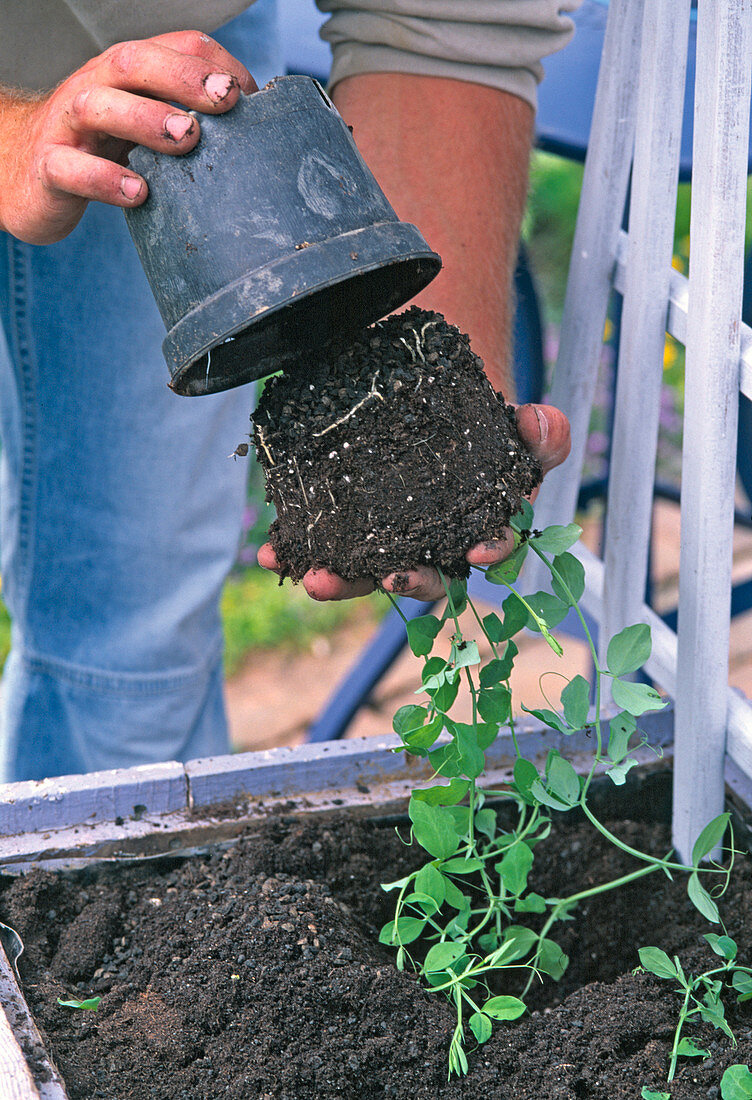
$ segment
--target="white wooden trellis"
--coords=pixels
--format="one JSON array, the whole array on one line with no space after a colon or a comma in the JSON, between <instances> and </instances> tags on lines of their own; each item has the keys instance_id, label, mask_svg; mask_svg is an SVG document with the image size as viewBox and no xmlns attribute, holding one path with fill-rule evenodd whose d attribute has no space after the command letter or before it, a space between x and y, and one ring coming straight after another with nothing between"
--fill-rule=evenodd
<instances>
[{"instance_id":1,"label":"white wooden trellis","mask_svg":"<svg viewBox=\"0 0 752 1100\"><path fill-rule=\"evenodd\" d=\"M727 686L738 393L752 397L752 333L741 321L745 211L752 56L752 0L698 0L690 271L688 280L670 268L690 9L690 0L611 0L551 400L571 417L573 444L571 461L547 476L536 505L536 526L569 521L575 512L578 482L571 469L582 469L608 300L612 284L624 295L604 563L580 549L587 579L586 605L599 621L602 652L611 636L632 621L651 624L654 650L646 670L676 701L673 830L676 849L686 859L703 825L723 809L726 758L752 777L752 706ZM678 637L643 603L654 481L662 357L666 330L686 345L686 388L681 509L682 520ZM621 232L621 219L631 170L629 234Z\"/></svg>"}]
</instances>

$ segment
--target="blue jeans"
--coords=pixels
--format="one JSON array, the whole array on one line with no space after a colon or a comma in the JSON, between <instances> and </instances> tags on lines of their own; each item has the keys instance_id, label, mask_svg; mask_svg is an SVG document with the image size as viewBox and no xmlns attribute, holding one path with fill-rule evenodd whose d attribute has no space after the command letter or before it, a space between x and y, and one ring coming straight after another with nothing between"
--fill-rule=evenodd
<instances>
[{"instance_id":1,"label":"blue jeans","mask_svg":"<svg viewBox=\"0 0 752 1100\"><path fill-rule=\"evenodd\" d=\"M253 390L248 386L210 397L180 398L167 389L168 371L160 350L164 329L119 210L92 203L73 235L56 245L36 248L0 233L0 391L0 504L3 595L13 619L12 650L2 679L0 724L0 782L212 755L229 750L222 687L222 640L218 604L222 585L237 552L245 490L245 464L227 457L248 434ZM282 70L274 0L261 0L215 36L248 66L260 86Z\"/></svg>"}]
</instances>

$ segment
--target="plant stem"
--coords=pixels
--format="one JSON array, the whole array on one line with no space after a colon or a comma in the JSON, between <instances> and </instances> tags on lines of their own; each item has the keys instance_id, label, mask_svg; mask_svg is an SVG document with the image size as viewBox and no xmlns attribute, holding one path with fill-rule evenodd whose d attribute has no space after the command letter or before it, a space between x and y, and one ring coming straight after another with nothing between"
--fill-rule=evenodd
<instances>
[{"instance_id":1,"label":"plant stem","mask_svg":"<svg viewBox=\"0 0 752 1100\"><path fill-rule=\"evenodd\" d=\"M675 1074L678 1057L678 1049L682 1030L687 1016L688 1006L691 994L691 985L685 986L685 995L677 1026L675 1032L672 1048L669 1070L666 1082L671 1083Z\"/></svg>"}]
</instances>

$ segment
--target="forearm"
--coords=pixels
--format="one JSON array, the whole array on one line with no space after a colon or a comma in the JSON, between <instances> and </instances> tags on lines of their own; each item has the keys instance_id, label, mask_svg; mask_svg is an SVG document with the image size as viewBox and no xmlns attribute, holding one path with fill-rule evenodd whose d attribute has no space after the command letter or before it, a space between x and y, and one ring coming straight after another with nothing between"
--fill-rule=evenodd
<instances>
[{"instance_id":1,"label":"forearm","mask_svg":"<svg viewBox=\"0 0 752 1100\"><path fill-rule=\"evenodd\" d=\"M529 153L534 119L532 107L519 97L495 88L446 78L395 73L371 73L344 78L334 87L333 101L353 129L355 141L401 219L416 224L445 262L441 274L414 301L440 312L470 335L474 350L483 358L492 383L511 399L515 396L509 360L513 314L512 281L527 190Z\"/></svg>"}]
</instances>

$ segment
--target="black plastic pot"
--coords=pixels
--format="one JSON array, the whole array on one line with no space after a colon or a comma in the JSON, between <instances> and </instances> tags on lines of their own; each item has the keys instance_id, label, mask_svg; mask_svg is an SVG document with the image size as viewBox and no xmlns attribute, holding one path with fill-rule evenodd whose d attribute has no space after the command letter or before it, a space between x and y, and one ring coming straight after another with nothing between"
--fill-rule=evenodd
<instances>
[{"instance_id":1,"label":"black plastic pot","mask_svg":"<svg viewBox=\"0 0 752 1100\"><path fill-rule=\"evenodd\" d=\"M148 181L150 193L143 206L126 212L127 223L168 332L162 347L172 376L171 387L181 395L200 395L227 389L285 368L305 367L306 349L373 322L406 302L434 277L442 263L415 227L399 221L358 151L347 127L318 83L309 77L279 77L263 90L242 98L228 114L200 117L201 137L196 149L184 157L161 155L139 146L130 155L130 166Z\"/></svg>"}]
</instances>

